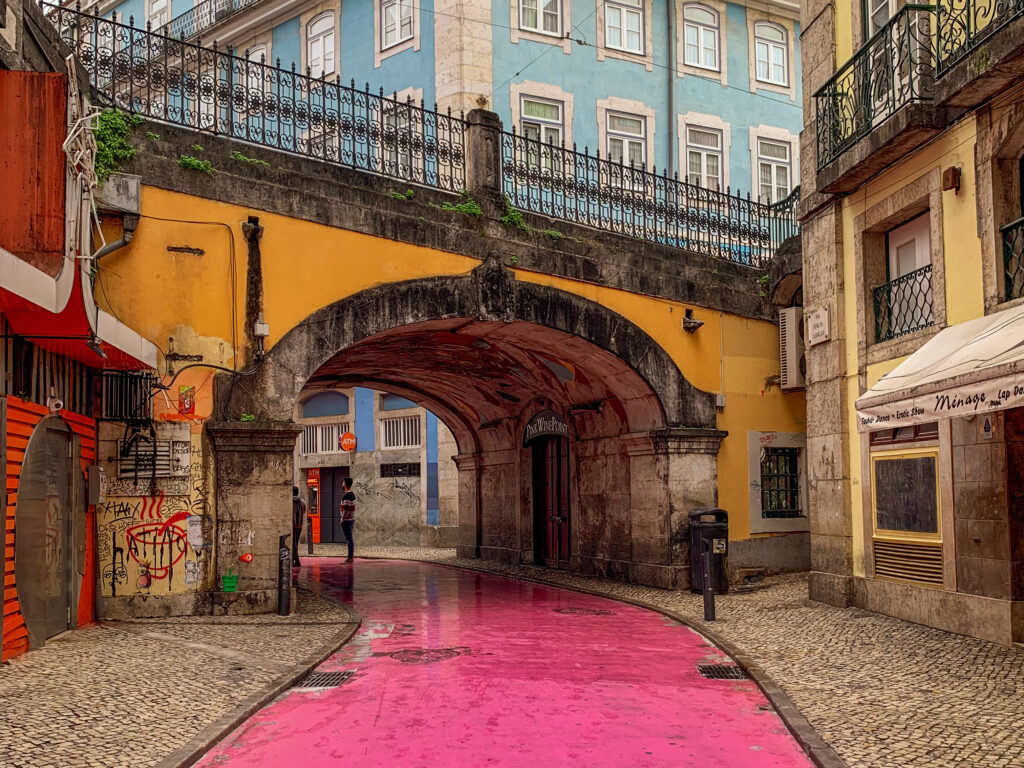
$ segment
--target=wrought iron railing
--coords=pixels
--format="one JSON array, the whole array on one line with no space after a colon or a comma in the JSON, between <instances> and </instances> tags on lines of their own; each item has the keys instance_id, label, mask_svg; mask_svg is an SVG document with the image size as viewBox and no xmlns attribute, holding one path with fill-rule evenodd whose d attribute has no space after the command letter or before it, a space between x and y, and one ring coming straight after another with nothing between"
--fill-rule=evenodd
<instances>
[{"instance_id":1,"label":"wrought iron railing","mask_svg":"<svg viewBox=\"0 0 1024 768\"><path fill-rule=\"evenodd\" d=\"M334 80L319 79L276 65L245 60L228 50L200 46L128 24L93 16L75 9L42 3L61 36L76 53L101 101L153 120L175 124L395 178L411 183L455 191L465 188L465 122L463 116L392 98Z\"/></svg>"},{"instance_id":2,"label":"wrought iron railing","mask_svg":"<svg viewBox=\"0 0 1024 768\"><path fill-rule=\"evenodd\" d=\"M777 249L779 245L789 238L799 234L799 225L797 217L797 206L800 201L800 187L799 185L792 190L789 196L778 202L771 205L771 240L773 249Z\"/></svg>"},{"instance_id":3,"label":"wrought iron railing","mask_svg":"<svg viewBox=\"0 0 1024 768\"><path fill-rule=\"evenodd\" d=\"M1002 227L1005 287L1005 297L1007 301L1024 296L1024 217Z\"/></svg>"},{"instance_id":4,"label":"wrought iron railing","mask_svg":"<svg viewBox=\"0 0 1024 768\"><path fill-rule=\"evenodd\" d=\"M934 324L933 295L931 278L932 268L930 264L874 288L875 341L880 342L906 335Z\"/></svg>"},{"instance_id":5,"label":"wrought iron railing","mask_svg":"<svg viewBox=\"0 0 1024 768\"><path fill-rule=\"evenodd\" d=\"M937 0L937 38L936 53L938 74L943 74L971 51L1008 23L1024 14L1024 0Z\"/></svg>"},{"instance_id":6,"label":"wrought iron railing","mask_svg":"<svg viewBox=\"0 0 1024 768\"><path fill-rule=\"evenodd\" d=\"M867 41L854 55L815 95L817 130L818 168L822 168L908 103L931 100L936 75L932 34L934 5L906 5L880 30Z\"/></svg>"},{"instance_id":7,"label":"wrought iron railing","mask_svg":"<svg viewBox=\"0 0 1024 768\"><path fill-rule=\"evenodd\" d=\"M665 172L660 175L637 165L627 165L584 151L540 142L515 133L502 131L503 190L514 207L608 231L702 253L751 266L763 266L778 247L772 236L790 230L773 226L773 205L728 191L718 191L691 184Z\"/></svg>"},{"instance_id":8,"label":"wrought iron railing","mask_svg":"<svg viewBox=\"0 0 1024 768\"><path fill-rule=\"evenodd\" d=\"M200 35L215 24L243 10L262 2L264 0L203 0L187 11L173 18L167 23L154 31L171 37L189 39Z\"/></svg>"}]
</instances>

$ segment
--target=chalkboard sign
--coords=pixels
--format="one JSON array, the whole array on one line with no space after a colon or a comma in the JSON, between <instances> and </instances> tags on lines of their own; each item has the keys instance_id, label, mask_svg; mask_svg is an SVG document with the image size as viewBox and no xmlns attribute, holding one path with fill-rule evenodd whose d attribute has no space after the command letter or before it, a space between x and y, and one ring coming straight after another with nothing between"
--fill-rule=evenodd
<instances>
[{"instance_id":1,"label":"chalkboard sign","mask_svg":"<svg viewBox=\"0 0 1024 768\"><path fill-rule=\"evenodd\" d=\"M935 534L939 532L936 475L936 457L932 455L884 459L876 458L874 464L874 488L877 529L910 533Z\"/></svg>"}]
</instances>

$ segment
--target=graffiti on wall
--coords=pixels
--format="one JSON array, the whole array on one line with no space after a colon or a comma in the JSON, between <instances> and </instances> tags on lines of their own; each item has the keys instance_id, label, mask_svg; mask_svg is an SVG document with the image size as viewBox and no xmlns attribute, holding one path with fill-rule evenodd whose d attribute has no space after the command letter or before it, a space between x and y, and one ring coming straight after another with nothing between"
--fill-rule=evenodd
<instances>
[{"instance_id":1,"label":"graffiti on wall","mask_svg":"<svg viewBox=\"0 0 1024 768\"><path fill-rule=\"evenodd\" d=\"M132 595L184 593L199 587L208 568L212 538L212 522L210 518L210 494L202 460L200 438L196 435L190 442L176 441L174 449L183 452L178 446L184 444L191 454L180 458L189 468L188 475L150 480L111 480L106 502L97 507L97 547L101 590L105 597Z\"/></svg>"}]
</instances>

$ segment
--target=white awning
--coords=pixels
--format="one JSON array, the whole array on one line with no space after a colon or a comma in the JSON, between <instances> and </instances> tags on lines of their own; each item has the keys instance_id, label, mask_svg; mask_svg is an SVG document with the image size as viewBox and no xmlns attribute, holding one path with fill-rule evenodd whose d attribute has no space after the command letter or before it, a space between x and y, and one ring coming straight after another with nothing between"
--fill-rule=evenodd
<instances>
[{"instance_id":1,"label":"white awning","mask_svg":"<svg viewBox=\"0 0 1024 768\"><path fill-rule=\"evenodd\" d=\"M855 401L861 431L923 423L947 417L982 413L1024 405L1024 306L1006 310L944 329Z\"/></svg>"}]
</instances>

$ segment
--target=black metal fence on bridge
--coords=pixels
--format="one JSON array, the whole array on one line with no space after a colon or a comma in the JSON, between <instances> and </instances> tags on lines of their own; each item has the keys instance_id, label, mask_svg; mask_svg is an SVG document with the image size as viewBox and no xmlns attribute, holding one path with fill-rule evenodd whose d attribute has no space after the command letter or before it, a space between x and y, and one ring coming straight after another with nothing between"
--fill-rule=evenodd
<instances>
[{"instance_id":1,"label":"black metal fence on bridge","mask_svg":"<svg viewBox=\"0 0 1024 768\"><path fill-rule=\"evenodd\" d=\"M112 18L106 19L72 8L40 2L45 11L87 71L99 101L152 120L174 124L439 189L461 192L466 186L466 150L469 127L463 116L358 88L289 69L239 56L233 51L186 41L184 30L178 38ZM794 212L800 189L776 204L735 193L702 187L672 176L524 137L513 132L501 132L502 189L513 206L543 215L712 256L761 268L785 239L799 232Z\"/></svg>"},{"instance_id":2,"label":"black metal fence on bridge","mask_svg":"<svg viewBox=\"0 0 1024 768\"><path fill-rule=\"evenodd\" d=\"M462 116L397 99L339 82L317 78L262 61L252 61L216 47L206 47L143 29L111 19L97 17L76 9L43 3L44 10L85 68L100 98L112 106L155 120L180 125L415 183L457 192L465 187L465 122Z\"/></svg>"}]
</instances>

